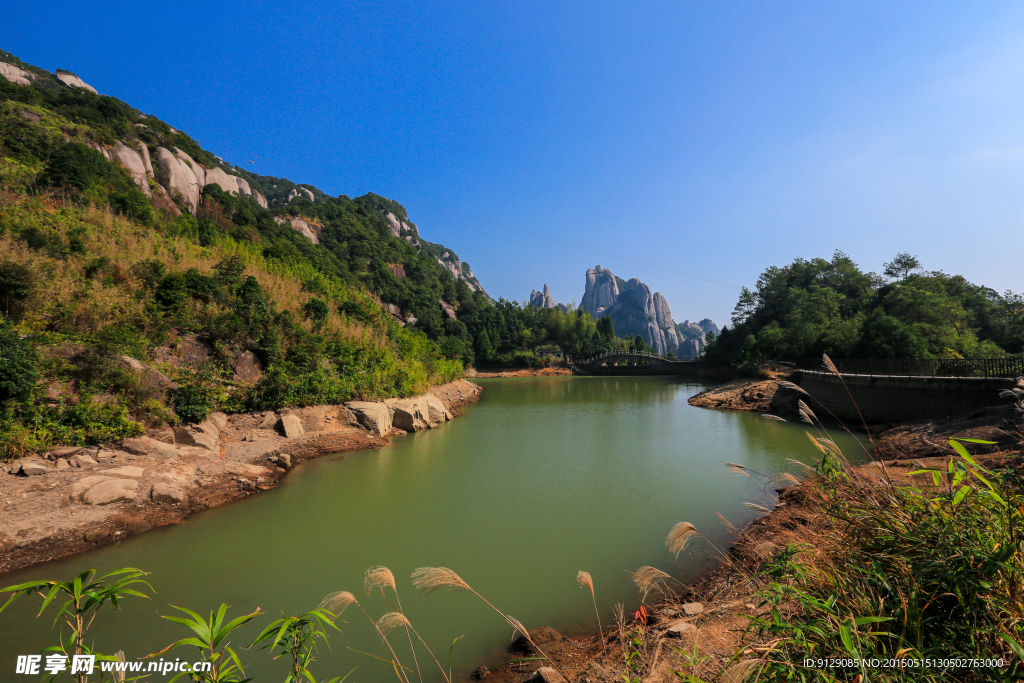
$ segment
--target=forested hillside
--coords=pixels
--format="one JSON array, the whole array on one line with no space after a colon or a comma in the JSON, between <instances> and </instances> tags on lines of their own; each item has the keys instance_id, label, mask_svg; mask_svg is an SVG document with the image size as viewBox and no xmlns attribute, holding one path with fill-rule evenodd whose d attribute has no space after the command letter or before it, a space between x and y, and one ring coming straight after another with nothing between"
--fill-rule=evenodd
<instances>
[{"instance_id":1,"label":"forested hillside","mask_svg":"<svg viewBox=\"0 0 1024 683\"><path fill-rule=\"evenodd\" d=\"M963 276L926 271L912 254L900 254L885 266L883 275L863 271L847 255L837 251L832 259L797 259L786 267L770 267L761 274L754 290L744 288L733 314L733 328L724 330L706 354L716 363L755 364L768 360L813 357L825 353L837 358L995 358L1024 351L1024 296L1009 291L1003 294L969 282Z\"/></svg>"},{"instance_id":2,"label":"forested hillside","mask_svg":"<svg viewBox=\"0 0 1024 683\"><path fill-rule=\"evenodd\" d=\"M3 52L0 85L0 316L0 448L8 455L64 443L86 443L136 433L146 424L198 419L211 409L247 410L413 394L460 375L467 364L540 364L553 348L587 355L616 343L611 330L599 330L589 316L491 301L469 268L448 248L422 240L401 204L375 195L330 197L313 187L250 173L217 158L184 133L119 101L64 82Z\"/></svg>"}]
</instances>

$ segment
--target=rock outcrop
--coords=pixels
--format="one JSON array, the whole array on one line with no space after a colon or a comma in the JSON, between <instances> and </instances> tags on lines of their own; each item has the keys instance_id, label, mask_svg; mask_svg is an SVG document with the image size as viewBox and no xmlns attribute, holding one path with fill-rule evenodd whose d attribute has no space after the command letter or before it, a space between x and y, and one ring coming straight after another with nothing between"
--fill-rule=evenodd
<instances>
[{"instance_id":1,"label":"rock outcrop","mask_svg":"<svg viewBox=\"0 0 1024 683\"><path fill-rule=\"evenodd\" d=\"M127 146L120 142L117 142L113 149L112 154L116 162L121 164L126 169L133 180L140 187L147 197L153 196L148 182L150 171L148 165L139 152Z\"/></svg>"},{"instance_id":2,"label":"rock outcrop","mask_svg":"<svg viewBox=\"0 0 1024 683\"><path fill-rule=\"evenodd\" d=\"M261 365L257 357L250 351L245 351L236 357L232 365L234 372L233 380L246 384L254 384L262 377Z\"/></svg>"},{"instance_id":3,"label":"rock outcrop","mask_svg":"<svg viewBox=\"0 0 1024 683\"><path fill-rule=\"evenodd\" d=\"M289 217L275 216L274 220L281 224L290 226L294 230L306 237L314 244L319 244L319 235L324 226L314 223L308 222L302 219Z\"/></svg>"},{"instance_id":4,"label":"rock outcrop","mask_svg":"<svg viewBox=\"0 0 1024 683\"><path fill-rule=\"evenodd\" d=\"M35 76L29 72L22 69L12 64L4 62L0 62L0 74L10 82L21 85L31 85Z\"/></svg>"},{"instance_id":5,"label":"rock outcrop","mask_svg":"<svg viewBox=\"0 0 1024 683\"><path fill-rule=\"evenodd\" d=\"M616 334L621 337L639 335L654 352L665 355L672 352L683 358L699 356L705 345L704 331L700 325L687 321L680 326L674 322L667 299L659 292L652 293L649 286L635 278L625 281L617 277L609 270L597 266L587 271L585 291L580 308L595 318L612 317ZM713 322L706 318L707 324L717 330Z\"/></svg>"},{"instance_id":6,"label":"rock outcrop","mask_svg":"<svg viewBox=\"0 0 1024 683\"><path fill-rule=\"evenodd\" d=\"M303 187L297 187L292 189L286 199L286 203L290 203L295 199L304 195L307 196L310 201L315 201L315 197L312 191Z\"/></svg>"},{"instance_id":7,"label":"rock outcrop","mask_svg":"<svg viewBox=\"0 0 1024 683\"><path fill-rule=\"evenodd\" d=\"M185 203L190 213L195 214L198 204L201 189L195 174L191 168L168 150L162 147L157 147L157 163L160 173L160 179L172 196L177 192L180 196L181 200Z\"/></svg>"},{"instance_id":8,"label":"rock outcrop","mask_svg":"<svg viewBox=\"0 0 1024 683\"><path fill-rule=\"evenodd\" d=\"M236 177L228 174L218 167L210 168L207 174L207 184L216 184L224 191L231 194L239 194L239 189Z\"/></svg>"},{"instance_id":9,"label":"rock outcrop","mask_svg":"<svg viewBox=\"0 0 1024 683\"><path fill-rule=\"evenodd\" d=\"M542 291L532 290L530 298L530 305L541 308L556 308L557 305L552 295L551 295L549 286L545 283Z\"/></svg>"},{"instance_id":10,"label":"rock outcrop","mask_svg":"<svg viewBox=\"0 0 1024 683\"><path fill-rule=\"evenodd\" d=\"M720 335L720 328L711 320L706 318L697 323L706 334L714 333L716 337Z\"/></svg>"},{"instance_id":11,"label":"rock outcrop","mask_svg":"<svg viewBox=\"0 0 1024 683\"><path fill-rule=\"evenodd\" d=\"M56 72L57 79L66 85L72 87L77 87L85 89L95 94L98 94L96 89L86 83L73 73L59 69Z\"/></svg>"}]
</instances>

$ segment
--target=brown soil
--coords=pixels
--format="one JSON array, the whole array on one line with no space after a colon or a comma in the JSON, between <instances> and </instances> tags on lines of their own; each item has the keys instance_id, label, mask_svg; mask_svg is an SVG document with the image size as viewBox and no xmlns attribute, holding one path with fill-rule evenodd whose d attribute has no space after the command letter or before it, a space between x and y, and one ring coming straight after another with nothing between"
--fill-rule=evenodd
<instances>
[{"instance_id":1,"label":"brown soil","mask_svg":"<svg viewBox=\"0 0 1024 683\"><path fill-rule=\"evenodd\" d=\"M94 450L99 464L53 471L32 477L12 476L0 471L0 574L96 548L160 526L179 523L200 512L273 489L287 471L273 461L281 452L291 455L291 469L304 460L326 454L380 448L390 441L366 430L353 421L343 406L317 406L293 411L300 416L306 435L291 440L272 429L259 429L263 417L258 414L232 416L220 435L220 455L197 449L180 448L177 458L136 455L117 450ZM188 482L187 501L175 505L148 502L137 504L84 505L69 499L74 482L123 466L140 467L145 473L136 478L142 491L169 477ZM467 381L461 380L431 389L455 417L459 408L480 399L480 387ZM160 441L172 440L169 431L149 434Z\"/></svg>"},{"instance_id":2,"label":"brown soil","mask_svg":"<svg viewBox=\"0 0 1024 683\"><path fill-rule=\"evenodd\" d=\"M733 381L700 393L688 399L690 405L707 408L736 410L758 412L768 412L772 398L778 389L780 379L757 380L753 379L742 379Z\"/></svg>"},{"instance_id":3,"label":"brown soil","mask_svg":"<svg viewBox=\"0 0 1024 683\"><path fill-rule=\"evenodd\" d=\"M949 453L948 441L952 438L963 439L974 439L997 442L992 445L970 444L972 450L981 453L992 453L1010 448L1017 442L1020 436L1013 424L1013 406L998 406L943 420L921 420L882 431L875 437L877 455L881 458L898 460L934 457Z\"/></svg>"}]
</instances>

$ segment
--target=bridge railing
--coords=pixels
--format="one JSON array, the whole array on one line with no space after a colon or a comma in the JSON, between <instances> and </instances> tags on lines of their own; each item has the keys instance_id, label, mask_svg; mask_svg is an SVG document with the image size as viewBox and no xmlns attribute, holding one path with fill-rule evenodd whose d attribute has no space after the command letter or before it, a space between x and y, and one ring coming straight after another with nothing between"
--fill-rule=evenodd
<instances>
[{"instance_id":1,"label":"bridge railing","mask_svg":"<svg viewBox=\"0 0 1024 683\"><path fill-rule=\"evenodd\" d=\"M1015 377L1024 375L1024 355L1010 357L989 359L831 359L841 374L854 374L892 376L955 377ZM808 359L789 359L787 364L792 364L796 369L815 371L826 370L819 358Z\"/></svg>"},{"instance_id":2,"label":"bridge railing","mask_svg":"<svg viewBox=\"0 0 1024 683\"><path fill-rule=\"evenodd\" d=\"M687 359L674 358L644 351L631 351L625 351L609 352L595 356L589 359L574 362L579 365L589 365L608 358L634 357L641 358L650 358L671 363L700 361L700 358L685 358Z\"/></svg>"}]
</instances>

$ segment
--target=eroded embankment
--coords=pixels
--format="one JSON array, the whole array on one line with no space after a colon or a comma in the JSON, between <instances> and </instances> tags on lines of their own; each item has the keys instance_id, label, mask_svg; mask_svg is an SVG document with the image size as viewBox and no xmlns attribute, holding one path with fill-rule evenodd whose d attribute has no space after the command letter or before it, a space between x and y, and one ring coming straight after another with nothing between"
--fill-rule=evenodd
<instances>
[{"instance_id":1,"label":"eroded embankment","mask_svg":"<svg viewBox=\"0 0 1024 683\"><path fill-rule=\"evenodd\" d=\"M159 526L183 522L192 514L274 488L279 480L301 461L326 454L386 446L390 437L436 427L458 415L458 408L479 399L481 387L460 379L413 398L319 406L274 412L232 415L214 413L201 425L161 430L108 447L55 449L44 457L25 458L0 468L0 574L104 545Z\"/></svg>"}]
</instances>

